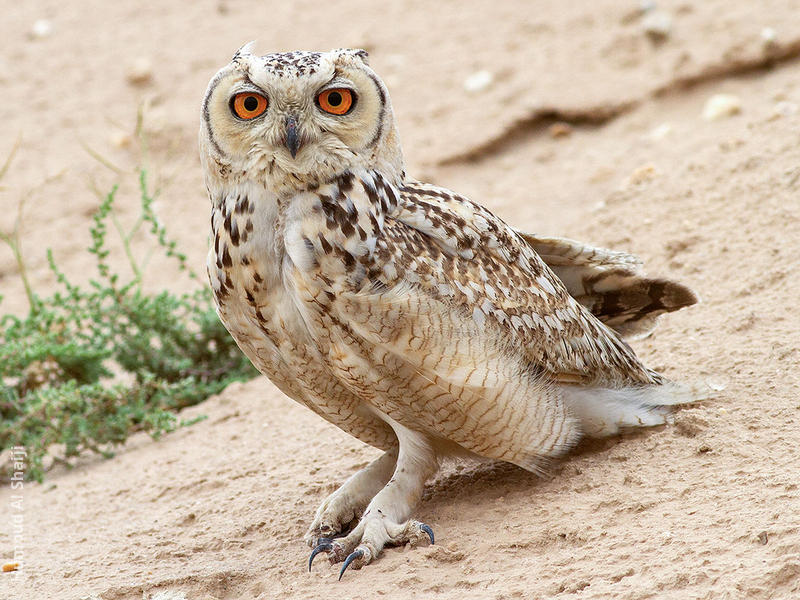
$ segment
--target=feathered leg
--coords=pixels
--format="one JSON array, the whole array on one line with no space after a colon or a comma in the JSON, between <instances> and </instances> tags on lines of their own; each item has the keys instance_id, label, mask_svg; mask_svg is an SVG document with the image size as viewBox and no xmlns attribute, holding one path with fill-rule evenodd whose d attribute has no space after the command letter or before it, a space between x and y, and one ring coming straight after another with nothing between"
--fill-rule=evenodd
<instances>
[{"instance_id":1,"label":"feathered leg","mask_svg":"<svg viewBox=\"0 0 800 600\"><path fill-rule=\"evenodd\" d=\"M398 545L409 542L415 545L424 539L433 542L433 533L430 527L421 522L409 519L412 511L421 498L425 482L439 469L435 451L425 436L392 422L392 426L399 439L399 452L393 476L371 501L359 523L346 537L329 541L319 550L328 552L331 563L344 562L340 572L340 577L348 567L358 569L375 559L386 544Z\"/></svg>"},{"instance_id":2,"label":"feathered leg","mask_svg":"<svg viewBox=\"0 0 800 600\"><path fill-rule=\"evenodd\" d=\"M305 541L312 547L319 545L321 539L329 539L345 530L354 519L360 518L372 498L386 485L395 469L398 452L396 448L388 451L352 476L340 487L326 498L316 511L315 517L305 537Z\"/></svg>"}]
</instances>

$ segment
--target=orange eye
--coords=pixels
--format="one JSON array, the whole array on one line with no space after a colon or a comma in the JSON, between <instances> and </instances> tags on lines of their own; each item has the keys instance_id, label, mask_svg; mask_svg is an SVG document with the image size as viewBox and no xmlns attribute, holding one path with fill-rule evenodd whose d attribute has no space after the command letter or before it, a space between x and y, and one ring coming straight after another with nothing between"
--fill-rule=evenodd
<instances>
[{"instance_id":1,"label":"orange eye","mask_svg":"<svg viewBox=\"0 0 800 600\"><path fill-rule=\"evenodd\" d=\"M252 92L244 92L235 95L231 102L231 108L233 113L238 117L245 120L249 120L257 117L264 113L268 105L268 101L266 97Z\"/></svg>"},{"instance_id":2,"label":"orange eye","mask_svg":"<svg viewBox=\"0 0 800 600\"><path fill-rule=\"evenodd\" d=\"M325 112L336 115L343 115L349 112L355 103L355 95L351 90L344 88L334 88L322 92L318 95L317 99L319 107Z\"/></svg>"}]
</instances>

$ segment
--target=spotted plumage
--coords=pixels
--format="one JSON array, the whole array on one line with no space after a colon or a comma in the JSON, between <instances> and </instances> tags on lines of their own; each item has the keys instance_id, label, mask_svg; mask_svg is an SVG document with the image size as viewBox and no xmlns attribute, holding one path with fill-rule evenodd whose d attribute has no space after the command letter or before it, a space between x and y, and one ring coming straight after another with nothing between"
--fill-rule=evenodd
<instances>
[{"instance_id":1,"label":"spotted plumage","mask_svg":"<svg viewBox=\"0 0 800 600\"><path fill-rule=\"evenodd\" d=\"M201 155L212 206L212 246L207 267L221 318L251 361L287 395L354 436L386 451L382 457L355 475L321 505L306 540L334 561L359 567L375 558L385 544L434 538L429 527L409 518L425 482L448 456L470 456L505 460L537 472L547 459L564 453L583 435L608 435L624 427L664 423L671 406L691 399L691 394L643 365L622 337L649 333L659 315L695 303L694 293L678 283L643 276L634 257L568 240L521 233L478 204L448 190L407 178L388 93L360 50L254 56L246 46L211 81L203 105Z\"/></svg>"}]
</instances>

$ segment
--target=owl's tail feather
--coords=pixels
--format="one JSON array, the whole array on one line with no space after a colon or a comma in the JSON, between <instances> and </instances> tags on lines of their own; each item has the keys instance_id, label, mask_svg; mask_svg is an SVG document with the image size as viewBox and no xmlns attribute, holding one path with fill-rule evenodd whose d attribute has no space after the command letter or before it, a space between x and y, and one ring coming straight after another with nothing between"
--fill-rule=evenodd
<instances>
[{"instance_id":1,"label":"owl's tail feather","mask_svg":"<svg viewBox=\"0 0 800 600\"><path fill-rule=\"evenodd\" d=\"M676 405L700 401L706 399L710 393L702 385L684 386L668 382L662 385L653 385L618 388L619 389L565 385L560 386L563 398L572 413L578 420L584 434L590 437L603 437L615 434L627 428L656 426L670 422L672 413Z\"/></svg>"},{"instance_id":2,"label":"owl's tail feather","mask_svg":"<svg viewBox=\"0 0 800 600\"><path fill-rule=\"evenodd\" d=\"M562 238L541 236L523 232L517 232L531 246L564 284L570 294L601 321L624 337L633 339L647 336L655 327L659 316L698 303L698 297L692 290L680 283L662 278L649 278L642 273L639 258L629 254L591 246L578 241Z\"/></svg>"}]
</instances>

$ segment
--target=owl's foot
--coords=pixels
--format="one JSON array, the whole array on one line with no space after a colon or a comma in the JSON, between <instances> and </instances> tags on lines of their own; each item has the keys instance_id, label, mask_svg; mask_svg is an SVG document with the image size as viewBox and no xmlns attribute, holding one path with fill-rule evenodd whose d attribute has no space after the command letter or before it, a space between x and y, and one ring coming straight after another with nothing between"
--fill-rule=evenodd
<instances>
[{"instance_id":1,"label":"owl's foot","mask_svg":"<svg viewBox=\"0 0 800 600\"><path fill-rule=\"evenodd\" d=\"M368 513L347 536L337 539L321 539L309 557L309 571L316 554L327 552L331 565L344 561L339 574L339 580L348 567L359 569L376 558L385 545L403 545L408 543L414 546L420 545L424 540L434 544L434 535L432 529L426 524L412 519L400 524L394 523L379 511L376 515Z\"/></svg>"},{"instance_id":2,"label":"owl's foot","mask_svg":"<svg viewBox=\"0 0 800 600\"><path fill-rule=\"evenodd\" d=\"M392 420L392 426L398 438L399 449L394 470L384 487L371 500L358 524L346 535L337 538L327 537L319 541L309 557L309 570L315 556L324 551L332 564L343 562L339 575L340 579L347 568L358 569L375 560L386 545L418 544L426 540L433 544L434 539L433 532L429 526L418 521L408 519L415 505L421 498L425 482L439 468L436 454L426 435L408 429ZM375 478L370 478L371 483L376 483Z\"/></svg>"},{"instance_id":3,"label":"owl's foot","mask_svg":"<svg viewBox=\"0 0 800 600\"><path fill-rule=\"evenodd\" d=\"M325 499L316 512L315 517L304 539L309 546L313 548L342 533L348 531L352 522L361 517L372 498L383 488L390 478L395 467L397 456L397 450L390 450L351 477L339 488Z\"/></svg>"},{"instance_id":4,"label":"owl's foot","mask_svg":"<svg viewBox=\"0 0 800 600\"><path fill-rule=\"evenodd\" d=\"M343 533L349 532L350 525L355 519L359 518L369 501L362 503L342 492L343 487L332 494L321 504L309 529L304 537L306 544L313 548Z\"/></svg>"}]
</instances>

